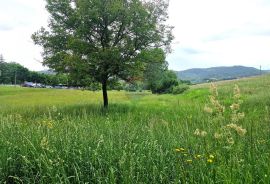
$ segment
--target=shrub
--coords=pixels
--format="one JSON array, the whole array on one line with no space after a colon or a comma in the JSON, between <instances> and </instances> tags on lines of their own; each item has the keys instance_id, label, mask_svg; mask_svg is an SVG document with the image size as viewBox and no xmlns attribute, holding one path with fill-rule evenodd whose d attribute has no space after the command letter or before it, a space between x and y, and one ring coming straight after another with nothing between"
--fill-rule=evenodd
<instances>
[{"instance_id":1,"label":"shrub","mask_svg":"<svg viewBox=\"0 0 270 184\"><path fill-rule=\"evenodd\" d=\"M189 89L189 86L185 84L179 84L178 86L174 86L172 92L174 94L180 94Z\"/></svg>"}]
</instances>

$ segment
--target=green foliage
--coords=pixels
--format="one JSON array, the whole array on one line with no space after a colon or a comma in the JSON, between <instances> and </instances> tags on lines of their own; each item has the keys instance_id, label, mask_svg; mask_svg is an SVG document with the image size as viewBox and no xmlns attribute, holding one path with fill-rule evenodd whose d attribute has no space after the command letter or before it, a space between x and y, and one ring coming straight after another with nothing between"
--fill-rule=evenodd
<instances>
[{"instance_id":1,"label":"green foliage","mask_svg":"<svg viewBox=\"0 0 270 184\"><path fill-rule=\"evenodd\" d=\"M231 82L218 83L218 101L225 106L225 112L220 119L218 114L209 114L204 111L205 105L209 104L209 85L192 86L184 95L154 95L150 93L134 93L110 91L112 105L106 110L102 109L101 93L77 90L64 90L0 87L0 183L122 183L266 183L270 183L270 157L269 128L270 118L270 95L269 90L270 76L259 77ZM237 131L230 130L230 136L234 138L234 143L224 137L220 139L215 138L215 134L222 127L231 124L231 104L238 100L231 94L235 83L239 86L243 102L240 106L239 112L243 112L246 116L237 122L238 126L248 130L244 136L240 136ZM215 101L212 101L213 105L217 105ZM230 125L230 128L237 128Z\"/></svg>"},{"instance_id":2,"label":"green foliage","mask_svg":"<svg viewBox=\"0 0 270 184\"><path fill-rule=\"evenodd\" d=\"M17 84L20 84L28 79L29 75L29 73L28 69L24 67L19 64L13 62L11 63L1 62L3 63L0 63L1 76L0 77L0 84L15 84L15 80Z\"/></svg>"},{"instance_id":3,"label":"green foliage","mask_svg":"<svg viewBox=\"0 0 270 184\"><path fill-rule=\"evenodd\" d=\"M62 1L56 0L47 0L47 9L50 15L49 31L42 28L32 36L35 43L43 47L44 64L58 71L69 73L74 77L81 80L85 77L102 84L104 102L104 106L108 106L107 90L108 80L112 77L128 80L138 75L143 68L145 61L143 58L145 51L155 48L161 48L168 51L170 50L170 44L173 38L171 31L172 27L166 25L168 2L164 0L154 1L130 0L131 1L121 0L86 0L74 1L66 0Z\"/></svg>"},{"instance_id":4,"label":"green foliage","mask_svg":"<svg viewBox=\"0 0 270 184\"><path fill-rule=\"evenodd\" d=\"M178 85L173 87L172 94L173 94L177 95L175 94L181 94L190 88L187 84L180 84Z\"/></svg>"},{"instance_id":5,"label":"green foliage","mask_svg":"<svg viewBox=\"0 0 270 184\"><path fill-rule=\"evenodd\" d=\"M151 90L154 93L162 94L167 93L172 93L173 89L173 87L178 85L178 83L179 83L176 75L175 72L167 70L159 74L158 80L156 80L153 84L153 86Z\"/></svg>"}]
</instances>

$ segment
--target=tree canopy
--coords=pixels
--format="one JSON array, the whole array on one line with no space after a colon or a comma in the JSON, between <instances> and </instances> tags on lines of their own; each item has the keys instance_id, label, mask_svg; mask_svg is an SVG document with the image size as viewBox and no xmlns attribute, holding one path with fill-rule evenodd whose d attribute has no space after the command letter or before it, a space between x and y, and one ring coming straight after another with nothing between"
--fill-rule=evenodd
<instances>
[{"instance_id":1,"label":"tree canopy","mask_svg":"<svg viewBox=\"0 0 270 184\"><path fill-rule=\"evenodd\" d=\"M168 16L167 12L168 4L168 0L47 0L47 5L46 7L50 15L49 30L42 28L32 36L35 43L42 46L44 50L43 54L44 64L57 71L69 73L73 76L81 79L90 78L94 82L98 82L102 84L104 104L105 108L108 106L107 85L110 78L116 77L124 80L128 80L137 76L145 67L145 60L141 57L153 49L160 48L166 52L170 51L170 44L173 38L172 33L172 27L166 24Z\"/></svg>"}]
</instances>

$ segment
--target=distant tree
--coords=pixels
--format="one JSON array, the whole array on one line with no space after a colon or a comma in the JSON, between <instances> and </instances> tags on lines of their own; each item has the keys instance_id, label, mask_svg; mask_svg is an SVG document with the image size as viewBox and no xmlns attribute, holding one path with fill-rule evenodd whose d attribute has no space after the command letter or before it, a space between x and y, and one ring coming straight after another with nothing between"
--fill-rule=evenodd
<instances>
[{"instance_id":1,"label":"distant tree","mask_svg":"<svg viewBox=\"0 0 270 184\"><path fill-rule=\"evenodd\" d=\"M44 64L58 71L73 74L73 76L77 74L86 76L96 82L102 83L104 107L108 106L107 86L109 78L116 77L125 80L132 78L138 74L144 67L144 61L139 59L142 52L149 49L156 48L161 48L167 51L170 51L170 44L173 38L171 31L173 28L166 24L167 17L168 0L76 0L47 0L47 9L50 15L49 31L42 28L32 36L35 43L42 46L44 50L43 54L44 60Z\"/></svg>"},{"instance_id":2,"label":"distant tree","mask_svg":"<svg viewBox=\"0 0 270 184\"><path fill-rule=\"evenodd\" d=\"M28 69L24 67L17 63L12 62L10 63L5 63L5 62L0 64L1 68L1 72L0 83L9 84L19 84L23 82L27 79L29 71Z\"/></svg>"},{"instance_id":3,"label":"distant tree","mask_svg":"<svg viewBox=\"0 0 270 184\"><path fill-rule=\"evenodd\" d=\"M177 86L179 83L177 76L174 71L167 70L161 73L160 72L160 77L155 82L153 85L152 89L151 89L153 93L157 93L161 94L166 93L172 93L173 89L173 87Z\"/></svg>"},{"instance_id":4,"label":"distant tree","mask_svg":"<svg viewBox=\"0 0 270 184\"><path fill-rule=\"evenodd\" d=\"M145 87L145 89L148 89L152 91L156 88L157 83L161 80L164 72L168 70L168 63L165 61L166 57L164 52L160 49L156 49L149 51L143 55L143 59L145 59L147 64L146 63L145 68L143 76L143 80Z\"/></svg>"},{"instance_id":5,"label":"distant tree","mask_svg":"<svg viewBox=\"0 0 270 184\"><path fill-rule=\"evenodd\" d=\"M2 74L4 67L4 62L5 64L4 58L2 54L0 54L0 82L1 84L1 79L3 74Z\"/></svg>"}]
</instances>

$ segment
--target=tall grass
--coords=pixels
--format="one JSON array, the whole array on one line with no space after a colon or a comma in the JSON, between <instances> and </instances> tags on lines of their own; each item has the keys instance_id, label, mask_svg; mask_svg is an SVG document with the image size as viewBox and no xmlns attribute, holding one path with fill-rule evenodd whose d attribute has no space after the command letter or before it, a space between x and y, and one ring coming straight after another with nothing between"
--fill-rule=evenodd
<instances>
[{"instance_id":1,"label":"tall grass","mask_svg":"<svg viewBox=\"0 0 270 184\"><path fill-rule=\"evenodd\" d=\"M213 108L209 99L211 94L207 85L193 88L181 95L154 95L147 93L110 92L109 96L112 103L107 111L102 109L101 94L97 92L42 89L28 89L4 87L0 87L0 183L134 183L270 183L270 90L270 76L264 76L259 78L249 79L217 84L218 95L216 99L226 109L219 116L205 111L205 107ZM244 118L232 122L233 111L230 107L235 101L233 91L235 83L240 87L242 101L236 113L245 113ZM240 135L236 130L227 126L233 123L247 131L244 135ZM226 135L217 140L217 133Z\"/></svg>"}]
</instances>

